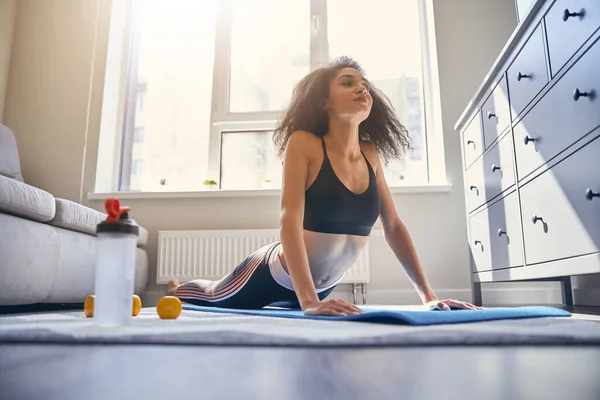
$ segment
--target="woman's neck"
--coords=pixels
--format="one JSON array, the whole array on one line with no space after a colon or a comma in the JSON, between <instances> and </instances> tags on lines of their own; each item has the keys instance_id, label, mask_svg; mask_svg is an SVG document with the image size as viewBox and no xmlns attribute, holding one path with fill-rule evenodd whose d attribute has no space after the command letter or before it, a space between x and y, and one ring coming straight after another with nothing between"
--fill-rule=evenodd
<instances>
[{"instance_id":1,"label":"woman's neck","mask_svg":"<svg viewBox=\"0 0 600 400\"><path fill-rule=\"evenodd\" d=\"M358 124L342 122L334 119L330 119L328 132L325 136L325 139L330 148L333 152L346 158L355 158L361 156L361 152L359 138L359 129Z\"/></svg>"}]
</instances>

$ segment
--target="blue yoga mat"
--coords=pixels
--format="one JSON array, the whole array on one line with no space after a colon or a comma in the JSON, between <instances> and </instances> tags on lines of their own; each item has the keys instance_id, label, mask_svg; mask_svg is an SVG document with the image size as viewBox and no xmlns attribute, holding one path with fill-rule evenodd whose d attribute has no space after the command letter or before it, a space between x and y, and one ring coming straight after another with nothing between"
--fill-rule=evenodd
<instances>
[{"instance_id":1,"label":"blue yoga mat","mask_svg":"<svg viewBox=\"0 0 600 400\"><path fill-rule=\"evenodd\" d=\"M425 325L448 324L510 319L549 317L568 317L572 315L568 312L554 307L540 306L492 308L480 310L461 310L443 311L439 310L425 311L415 311L361 308L366 312L358 315L344 316L320 316L306 315L300 310L276 309L262 309L252 310L209 307L198 306L184 303L182 309L205 312L237 314L272 317L323 320L368 322L373 323L411 325Z\"/></svg>"}]
</instances>

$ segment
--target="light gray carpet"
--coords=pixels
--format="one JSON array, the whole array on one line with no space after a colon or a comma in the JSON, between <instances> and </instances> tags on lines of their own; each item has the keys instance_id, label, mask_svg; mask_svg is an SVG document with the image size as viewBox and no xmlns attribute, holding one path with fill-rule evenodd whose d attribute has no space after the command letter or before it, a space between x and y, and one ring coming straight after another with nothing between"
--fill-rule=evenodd
<instances>
[{"instance_id":1,"label":"light gray carpet","mask_svg":"<svg viewBox=\"0 0 600 400\"><path fill-rule=\"evenodd\" d=\"M306 320L185 311L177 320L160 320L152 308L142 310L129 327L108 329L95 326L92 319L85 319L83 312L69 311L23 315L10 315L0 316L0 343L74 343L224 345L257 346L409 346L486 345L600 345L600 322L573 318L540 318L516 320L506 320L448 325L426 326L387 325L358 322Z\"/></svg>"}]
</instances>

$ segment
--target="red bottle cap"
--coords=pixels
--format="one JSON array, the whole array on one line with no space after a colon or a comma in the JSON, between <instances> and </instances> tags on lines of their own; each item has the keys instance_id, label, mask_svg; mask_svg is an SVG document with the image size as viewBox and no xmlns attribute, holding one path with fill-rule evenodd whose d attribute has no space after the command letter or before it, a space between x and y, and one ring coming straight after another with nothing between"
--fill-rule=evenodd
<instances>
[{"instance_id":1,"label":"red bottle cap","mask_svg":"<svg viewBox=\"0 0 600 400\"><path fill-rule=\"evenodd\" d=\"M132 209L128 207L121 207L118 199L114 198L110 198L105 201L105 209L107 214L107 218L99 224L97 226L97 233L107 233L105 232L130 234L138 236L139 234L139 227L135 221L129 218L129 213Z\"/></svg>"}]
</instances>

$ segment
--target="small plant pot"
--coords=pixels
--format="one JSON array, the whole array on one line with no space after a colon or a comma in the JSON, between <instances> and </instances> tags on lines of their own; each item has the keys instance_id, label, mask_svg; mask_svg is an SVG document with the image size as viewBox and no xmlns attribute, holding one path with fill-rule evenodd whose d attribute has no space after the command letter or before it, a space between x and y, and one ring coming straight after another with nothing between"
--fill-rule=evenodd
<instances>
[{"instance_id":1,"label":"small plant pot","mask_svg":"<svg viewBox=\"0 0 600 400\"><path fill-rule=\"evenodd\" d=\"M207 180L204 181L203 184L207 191L208 190L216 190L218 187L218 185L216 181L207 179Z\"/></svg>"}]
</instances>

